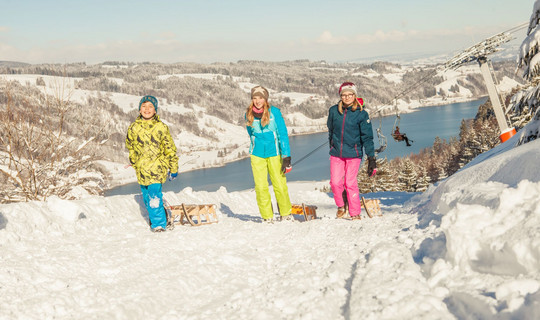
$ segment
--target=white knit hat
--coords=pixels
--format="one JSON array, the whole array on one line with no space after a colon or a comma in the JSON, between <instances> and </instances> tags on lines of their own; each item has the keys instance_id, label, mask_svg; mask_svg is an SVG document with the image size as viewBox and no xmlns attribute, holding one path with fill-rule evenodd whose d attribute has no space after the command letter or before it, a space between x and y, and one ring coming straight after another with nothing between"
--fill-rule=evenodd
<instances>
[{"instance_id":1,"label":"white knit hat","mask_svg":"<svg viewBox=\"0 0 540 320\"><path fill-rule=\"evenodd\" d=\"M269 96L269 93L267 89L261 86L256 86L251 89L251 98L253 99L254 96L260 96L264 98L266 100L268 100Z\"/></svg>"},{"instance_id":2,"label":"white knit hat","mask_svg":"<svg viewBox=\"0 0 540 320\"><path fill-rule=\"evenodd\" d=\"M354 83L350 82L345 82L340 86L339 91L340 96L344 91L348 91L354 93L358 97L356 85Z\"/></svg>"}]
</instances>

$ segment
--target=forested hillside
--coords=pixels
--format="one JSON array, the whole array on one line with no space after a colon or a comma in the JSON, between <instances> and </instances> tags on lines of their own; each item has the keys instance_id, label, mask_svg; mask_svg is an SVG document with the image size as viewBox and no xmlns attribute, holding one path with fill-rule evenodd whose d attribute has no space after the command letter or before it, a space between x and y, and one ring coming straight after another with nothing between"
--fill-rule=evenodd
<instances>
[{"instance_id":1,"label":"forested hillside","mask_svg":"<svg viewBox=\"0 0 540 320\"><path fill-rule=\"evenodd\" d=\"M234 63L215 63L210 65L191 63L166 64L148 63L139 64L116 62L108 62L97 65L76 64L60 65L32 65L16 67L0 67L0 74L34 74L77 78L76 88L96 91L124 93L140 96L148 93L153 94L169 102L187 106L195 104L205 107L208 113L239 124L243 118L222 110L242 110L247 102L248 97L239 85L244 82L263 85L276 93L306 93L320 98L295 105L286 97L272 96L273 103L286 111L299 111L311 118L319 118L326 115L326 108L337 100L336 88L341 82L350 81L356 83L362 95L372 107L391 103L395 97L406 101L423 100L436 96L450 96L464 89L471 92L471 98L487 95L479 70L461 70L462 76L447 90L436 88L446 80L444 74L426 77L432 73L434 66L406 67L386 62L377 62L370 64L330 64L322 61L312 62L306 60L283 62L241 61ZM515 74L515 62L508 60L493 63L498 80L507 77L521 81ZM203 74L209 77L196 77ZM405 91L407 95L399 95Z\"/></svg>"}]
</instances>

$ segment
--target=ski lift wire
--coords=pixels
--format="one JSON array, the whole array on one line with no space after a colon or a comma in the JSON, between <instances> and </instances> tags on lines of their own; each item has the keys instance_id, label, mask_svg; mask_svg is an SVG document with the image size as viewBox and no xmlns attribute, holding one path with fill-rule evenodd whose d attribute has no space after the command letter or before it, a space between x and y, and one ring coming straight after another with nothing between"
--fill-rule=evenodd
<instances>
[{"instance_id":1,"label":"ski lift wire","mask_svg":"<svg viewBox=\"0 0 540 320\"><path fill-rule=\"evenodd\" d=\"M528 27L530 23L529 22L525 22L519 25L509 29L510 30L504 31L510 33L515 33L520 30L526 28L524 27Z\"/></svg>"},{"instance_id":2,"label":"ski lift wire","mask_svg":"<svg viewBox=\"0 0 540 320\"><path fill-rule=\"evenodd\" d=\"M315 149L310 152L306 155L301 158L292 164L290 165L292 166L296 165L307 158L320 149L324 146L329 143L329 141L325 141L324 143L319 146Z\"/></svg>"}]
</instances>

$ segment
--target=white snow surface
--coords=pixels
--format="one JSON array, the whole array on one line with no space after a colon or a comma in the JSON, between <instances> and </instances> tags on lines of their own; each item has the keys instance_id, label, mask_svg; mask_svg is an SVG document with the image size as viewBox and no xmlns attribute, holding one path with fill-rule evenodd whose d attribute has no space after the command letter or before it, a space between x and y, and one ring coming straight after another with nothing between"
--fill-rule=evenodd
<instances>
[{"instance_id":1,"label":"white snow surface","mask_svg":"<svg viewBox=\"0 0 540 320\"><path fill-rule=\"evenodd\" d=\"M334 218L336 208L331 194L320 191L329 182L298 182L289 184L292 202L317 205L318 220L262 224L253 190L229 192L223 187L215 192L196 192L189 188L177 193L167 192L164 197L172 204L216 204L220 223L197 227L181 226L163 233L151 233L147 224L147 214L140 195L104 197L92 196L74 202L52 197L46 201L0 205L0 319L537 319L540 312L540 190L540 139L516 147L517 135L505 143L481 155L459 172L421 194L388 192L365 195L382 201L383 216L353 221Z\"/></svg>"}]
</instances>

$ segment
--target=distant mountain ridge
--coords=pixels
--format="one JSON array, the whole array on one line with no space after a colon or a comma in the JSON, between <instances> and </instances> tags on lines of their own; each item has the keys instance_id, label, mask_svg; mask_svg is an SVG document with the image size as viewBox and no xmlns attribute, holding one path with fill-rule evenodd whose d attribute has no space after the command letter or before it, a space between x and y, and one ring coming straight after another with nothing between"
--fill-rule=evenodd
<instances>
[{"instance_id":1,"label":"distant mountain ridge","mask_svg":"<svg viewBox=\"0 0 540 320\"><path fill-rule=\"evenodd\" d=\"M403 54L393 54L376 56L354 59L355 60L339 61L342 62L346 62L366 64L377 62L376 61L393 63L405 66L425 66L441 64L452 58L456 54L460 52L458 51L453 53L443 52L432 52L430 53L422 52ZM515 61L520 47L519 44L509 44L501 46L501 51L492 54L489 58L493 61L504 61L508 60Z\"/></svg>"},{"instance_id":2,"label":"distant mountain ridge","mask_svg":"<svg viewBox=\"0 0 540 320\"><path fill-rule=\"evenodd\" d=\"M0 61L0 67L19 67L28 66L32 64L22 62L12 61Z\"/></svg>"}]
</instances>

